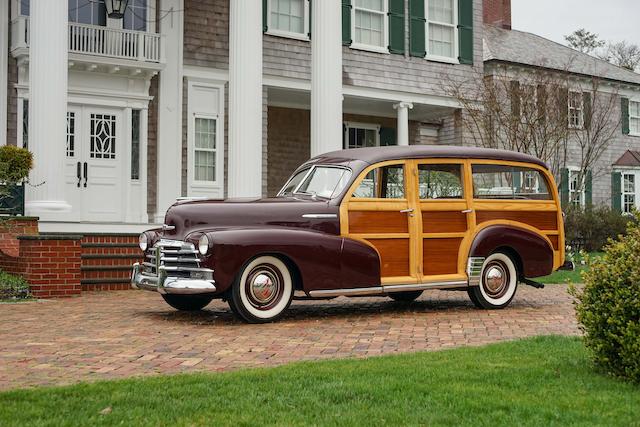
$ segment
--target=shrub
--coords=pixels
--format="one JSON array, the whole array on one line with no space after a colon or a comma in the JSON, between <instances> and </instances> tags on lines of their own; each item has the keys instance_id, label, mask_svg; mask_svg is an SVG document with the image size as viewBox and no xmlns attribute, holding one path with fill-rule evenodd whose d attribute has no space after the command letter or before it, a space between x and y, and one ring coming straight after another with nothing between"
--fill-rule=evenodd
<instances>
[{"instance_id":1,"label":"shrub","mask_svg":"<svg viewBox=\"0 0 640 427\"><path fill-rule=\"evenodd\" d=\"M27 299L31 297L28 283L21 277L9 274L0 270L0 300L6 300Z\"/></svg>"},{"instance_id":2,"label":"shrub","mask_svg":"<svg viewBox=\"0 0 640 427\"><path fill-rule=\"evenodd\" d=\"M640 382L640 226L636 220L630 223L626 234L617 241L612 241L606 246L604 256L588 259L589 268L582 273L585 285L581 292L572 288L572 293L576 298L577 317L585 334L584 341L586 346L591 352L594 362L609 373L629 379L635 382Z\"/></svg>"},{"instance_id":3,"label":"shrub","mask_svg":"<svg viewBox=\"0 0 640 427\"><path fill-rule=\"evenodd\" d=\"M0 146L0 182L8 184L15 184L20 183L28 177L29 173L33 166L33 160L32 153L25 149L8 145Z\"/></svg>"},{"instance_id":4,"label":"shrub","mask_svg":"<svg viewBox=\"0 0 640 427\"><path fill-rule=\"evenodd\" d=\"M588 209L577 208L573 207L566 210L565 225L565 237L567 244L571 246L576 250L584 250L588 252L601 251L610 237L614 239L620 235L625 233L627 224L632 217L615 211L606 206L599 206Z\"/></svg>"}]
</instances>

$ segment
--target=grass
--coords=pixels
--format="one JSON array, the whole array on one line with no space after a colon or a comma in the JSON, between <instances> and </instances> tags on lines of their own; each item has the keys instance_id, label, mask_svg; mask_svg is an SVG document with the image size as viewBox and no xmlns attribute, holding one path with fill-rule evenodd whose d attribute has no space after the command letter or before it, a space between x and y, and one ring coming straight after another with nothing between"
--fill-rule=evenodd
<instances>
[{"instance_id":1,"label":"grass","mask_svg":"<svg viewBox=\"0 0 640 427\"><path fill-rule=\"evenodd\" d=\"M534 279L536 281L545 284L578 284L583 282L581 275L581 272L585 270L586 266L580 264L584 260L580 255L576 255L574 260L576 268L572 271L559 270L551 274L551 275ZM589 254L590 257L597 257L603 254L600 252L594 252Z\"/></svg>"},{"instance_id":2,"label":"grass","mask_svg":"<svg viewBox=\"0 0 640 427\"><path fill-rule=\"evenodd\" d=\"M365 359L298 363L276 368L246 370L220 374L194 374L92 383L56 388L44 388L0 393L0 425L72 426L77 425L162 425L172 426L213 425L251 426L256 425L491 425L579 425L640 426L640 388L594 372L580 338L540 337L532 339L472 348Z\"/></svg>"}]
</instances>

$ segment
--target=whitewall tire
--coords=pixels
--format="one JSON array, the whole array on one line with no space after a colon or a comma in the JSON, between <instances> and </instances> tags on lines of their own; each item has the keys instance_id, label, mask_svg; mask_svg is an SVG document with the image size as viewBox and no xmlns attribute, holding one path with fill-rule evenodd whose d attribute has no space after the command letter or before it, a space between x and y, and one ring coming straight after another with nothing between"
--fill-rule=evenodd
<instances>
[{"instance_id":1,"label":"whitewall tire","mask_svg":"<svg viewBox=\"0 0 640 427\"><path fill-rule=\"evenodd\" d=\"M289 306L293 298L294 288L291 271L283 261L273 256L258 256L247 263L237 277L232 288L229 303L233 311L250 323L264 323L273 321L279 318Z\"/></svg>"},{"instance_id":2,"label":"whitewall tire","mask_svg":"<svg viewBox=\"0 0 640 427\"><path fill-rule=\"evenodd\" d=\"M481 276L479 285L469 288L468 292L471 299L477 307L487 309L500 309L509 305L515 295L518 284L518 270L512 258L507 254L500 252L496 252L487 257L483 264Z\"/></svg>"}]
</instances>

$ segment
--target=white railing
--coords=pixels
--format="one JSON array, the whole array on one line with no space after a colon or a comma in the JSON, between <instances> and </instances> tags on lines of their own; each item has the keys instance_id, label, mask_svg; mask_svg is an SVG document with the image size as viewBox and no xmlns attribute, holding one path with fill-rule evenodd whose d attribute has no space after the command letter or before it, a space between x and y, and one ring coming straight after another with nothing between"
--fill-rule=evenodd
<instances>
[{"instance_id":1,"label":"white railing","mask_svg":"<svg viewBox=\"0 0 640 427\"><path fill-rule=\"evenodd\" d=\"M69 52L74 53L132 60L159 63L163 62L163 55L160 34L110 28L69 22ZM20 16L12 22L12 49L25 48L29 46L29 18Z\"/></svg>"}]
</instances>

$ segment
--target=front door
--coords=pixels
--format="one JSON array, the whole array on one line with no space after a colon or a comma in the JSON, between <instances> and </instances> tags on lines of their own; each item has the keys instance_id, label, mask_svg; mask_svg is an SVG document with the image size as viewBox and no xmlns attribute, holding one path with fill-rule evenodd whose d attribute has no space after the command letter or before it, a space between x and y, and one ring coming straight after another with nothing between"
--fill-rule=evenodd
<instances>
[{"instance_id":1,"label":"front door","mask_svg":"<svg viewBox=\"0 0 640 427\"><path fill-rule=\"evenodd\" d=\"M356 240L361 240L374 247L379 253L381 264L381 280L383 285L418 283L419 279L417 252L417 220L414 189L414 177L410 172L411 161L392 161L375 165L364 172L357 186L347 201L346 208L345 234Z\"/></svg>"},{"instance_id":2,"label":"front door","mask_svg":"<svg viewBox=\"0 0 640 427\"><path fill-rule=\"evenodd\" d=\"M465 173L464 163L459 161L440 159L431 159L417 161L418 190L417 195L420 209L421 245L422 281L426 283L435 282L447 282L465 279L465 259L460 253L460 249L468 232L473 226L472 211L470 207L470 201L464 191Z\"/></svg>"},{"instance_id":3,"label":"front door","mask_svg":"<svg viewBox=\"0 0 640 427\"><path fill-rule=\"evenodd\" d=\"M100 221L119 222L124 220L122 181L122 160L125 147L122 129L122 110L75 106L69 108L67 116L67 136L65 177L66 191L65 195L73 210L65 219L71 221Z\"/></svg>"}]
</instances>

